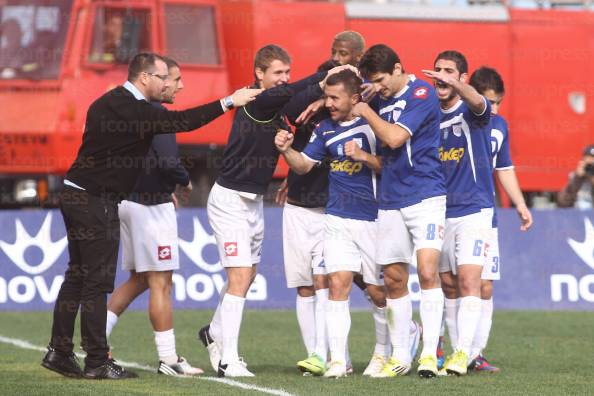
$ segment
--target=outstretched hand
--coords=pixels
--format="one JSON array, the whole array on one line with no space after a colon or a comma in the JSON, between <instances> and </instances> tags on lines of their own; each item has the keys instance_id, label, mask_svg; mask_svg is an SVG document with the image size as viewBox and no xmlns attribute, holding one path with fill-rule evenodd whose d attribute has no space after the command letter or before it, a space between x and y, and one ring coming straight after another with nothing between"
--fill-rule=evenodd
<instances>
[{"instance_id":1,"label":"outstretched hand","mask_svg":"<svg viewBox=\"0 0 594 396\"><path fill-rule=\"evenodd\" d=\"M256 96L260 94L264 90L262 89L242 88L237 90L231 95L232 97L234 107L239 107L243 106L252 101L255 100Z\"/></svg>"},{"instance_id":2,"label":"outstretched hand","mask_svg":"<svg viewBox=\"0 0 594 396\"><path fill-rule=\"evenodd\" d=\"M450 86L454 84L457 80L443 71L438 72L433 70L427 70L425 69L421 71L428 77L431 78L436 81Z\"/></svg>"},{"instance_id":3,"label":"outstretched hand","mask_svg":"<svg viewBox=\"0 0 594 396\"><path fill-rule=\"evenodd\" d=\"M324 99L322 98L313 102L299 115L295 121L296 124L304 124L310 121L312 117L316 114L323 108L324 104Z\"/></svg>"}]
</instances>

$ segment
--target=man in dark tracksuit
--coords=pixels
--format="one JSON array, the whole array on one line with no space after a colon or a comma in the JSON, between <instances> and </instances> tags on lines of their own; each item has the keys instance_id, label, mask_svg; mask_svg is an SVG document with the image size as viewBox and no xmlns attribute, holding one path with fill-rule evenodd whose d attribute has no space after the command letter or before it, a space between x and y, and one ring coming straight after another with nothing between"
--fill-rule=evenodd
<instances>
[{"instance_id":1,"label":"man in dark tracksuit","mask_svg":"<svg viewBox=\"0 0 594 396\"><path fill-rule=\"evenodd\" d=\"M221 115L228 109L223 102L241 106L252 100L261 90L237 90L232 96L183 111L168 111L154 107L149 101L161 101L164 90L169 86L167 66L161 57L155 54L143 53L135 56L129 66L128 81L97 99L89 108L82 141L77 157L66 176L61 197L61 211L66 225L70 260L54 309L52 333L47 353L41 363L45 367L66 376L96 379L118 379L129 378L131 374L108 358L108 347L105 334L106 322L106 294L113 290L119 242L119 230L118 203L130 193L136 182L154 135L195 130ZM73 353L73 340L74 324L79 308L81 312L81 343L87 354L83 373Z\"/></svg>"},{"instance_id":2,"label":"man in dark tracksuit","mask_svg":"<svg viewBox=\"0 0 594 396\"><path fill-rule=\"evenodd\" d=\"M203 373L201 369L192 367L185 358L177 356L173 323L171 292L173 271L179 269L179 254L177 224L173 194L177 185L189 192L192 187L187 170L180 164L175 134L154 136L143 170L136 183L133 193L119 205L120 228L123 256L123 269L130 271L130 278L114 291L107 305L107 319L106 336L109 337L120 316L132 301L147 289L150 289L149 314L154 332L159 361L158 373L175 376L182 375L197 375ZM179 65L171 59L165 58L168 67L170 84L163 96L163 103L173 104L175 95L183 86ZM164 108L159 102L153 102L155 106Z\"/></svg>"}]
</instances>

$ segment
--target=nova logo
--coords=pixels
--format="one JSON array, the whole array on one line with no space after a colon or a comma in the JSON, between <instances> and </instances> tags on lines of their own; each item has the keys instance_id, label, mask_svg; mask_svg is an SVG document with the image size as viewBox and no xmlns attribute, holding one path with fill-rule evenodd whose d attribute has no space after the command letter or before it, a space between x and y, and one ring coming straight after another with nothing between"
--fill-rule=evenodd
<instances>
[{"instance_id":1,"label":"nova logo","mask_svg":"<svg viewBox=\"0 0 594 396\"><path fill-rule=\"evenodd\" d=\"M220 293L225 284L225 280L222 273L223 268L219 260L213 263L209 263L204 259L205 251L210 248L217 252L216 240L214 235L207 233L197 216L193 216L193 239L188 241L179 237L179 247L190 260L203 272L199 272L184 278L180 273L173 273L174 297L177 301L185 301L188 299L196 301L207 301L214 297L216 292ZM248 291L246 298L250 300L262 301L267 299L267 282L263 275L257 274L255 279ZM233 243L233 247L226 244L225 251L228 255L237 255L237 244ZM230 250L235 249L233 254Z\"/></svg>"},{"instance_id":2,"label":"nova logo","mask_svg":"<svg viewBox=\"0 0 594 396\"><path fill-rule=\"evenodd\" d=\"M30 276L20 275L7 279L0 277L0 304L9 301L25 304L33 301L38 293L44 302L49 303L55 301L64 276L55 276L49 286L45 278L40 275L51 267L63 253L67 245L67 240L65 236L53 242L50 235L52 220L52 212L48 212L41 226L34 237L24 227L20 219L15 219L15 238L14 243L0 240L0 248L3 252L21 271Z\"/></svg>"},{"instance_id":3,"label":"nova logo","mask_svg":"<svg viewBox=\"0 0 594 396\"><path fill-rule=\"evenodd\" d=\"M551 298L553 302L559 302L563 300L563 287L565 284L567 292L566 296L568 301L576 302L581 299L590 302L594 302L594 291L591 290L594 288L594 274L589 274L579 278L571 274L553 274L551 277ZM584 218L585 237L583 242L579 242L570 238L567 241L571 248L584 263L594 270L594 227L589 218Z\"/></svg>"},{"instance_id":4,"label":"nova logo","mask_svg":"<svg viewBox=\"0 0 594 396\"><path fill-rule=\"evenodd\" d=\"M67 240L66 236L53 243L50 237L52 214L50 211L45 218L41 227L34 238L31 236L24 227L20 219L17 218L15 222L16 232L16 238L14 243L12 244L0 240L0 247L11 260L16 265L24 272L32 275L36 275L45 271L55 263L64 250L67 245ZM39 264L35 265L30 265L25 258L25 253L33 247L36 247L41 250L43 258Z\"/></svg>"},{"instance_id":5,"label":"nova logo","mask_svg":"<svg viewBox=\"0 0 594 396\"><path fill-rule=\"evenodd\" d=\"M331 171L336 172L343 172L352 175L353 173L357 173L361 171L363 167L363 164L359 162L353 162L349 160L340 161L335 160L330 163Z\"/></svg>"},{"instance_id":6,"label":"nova logo","mask_svg":"<svg viewBox=\"0 0 594 396\"><path fill-rule=\"evenodd\" d=\"M439 151L439 155L440 159L442 162L449 161L456 161L458 164L464 155L465 149L463 148L451 148L450 150L446 151L445 151L443 147L440 147L438 151Z\"/></svg>"}]
</instances>

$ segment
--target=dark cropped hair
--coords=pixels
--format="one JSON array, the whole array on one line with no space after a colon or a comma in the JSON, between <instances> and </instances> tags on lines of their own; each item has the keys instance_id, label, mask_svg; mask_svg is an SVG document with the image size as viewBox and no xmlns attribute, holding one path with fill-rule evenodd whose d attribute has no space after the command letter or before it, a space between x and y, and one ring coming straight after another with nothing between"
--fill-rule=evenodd
<instances>
[{"instance_id":1,"label":"dark cropped hair","mask_svg":"<svg viewBox=\"0 0 594 396\"><path fill-rule=\"evenodd\" d=\"M351 70L346 69L334 74L333 74L326 79L326 86L334 86L342 84L347 92L351 95L355 94L359 94L361 91L362 80Z\"/></svg>"},{"instance_id":2,"label":"dark cropped hair","mask_svg":"<svg viewBox=\"0 0 594 396\"><path fill-rule=\"evenodd\" d=\"M180 67L178 63L173 59L167 56L164 56L162 57L167 66L168 69L175 67L177 67L179 70L180 68Z\"/></svg>"},{"instance_id":3,"label":"dark cropped hair","mask_svg":"<svg viewBox=\"0 0 594 396\"><path fill-rule=\"evenodd\" d=\"M456 67L460 74L468 73L468 64L466 59L464 55L458 51L452 50L448 50L442 52L438 54L434 62L434 66L438 60L448 60L454 62L456 65Z\"/></svg>"},{"instance_id":4,"label":"dark cropped hair","mask_svg":"<svg viewBox=\"0 0 594 396\"><path fill-rule=\"evenodd\" d=\"M483 66L473 72L470 78L469 84L475 88L480 94L484 94L487 90L491 89L497 94L504 94L505 90L504 83L499 73L495 69L485 66Z\"/></svg>"},{"instance_id":5,"label":"dark cropped hair","mask_svg":"<svg viewBox=\"0 0 594 396\"><path fill-rule=\"evenodd\" d=\"M128 68L128 81L132 82L135 81L142 72L147 72L151 73L155 71L156 65L156 61L159 60L164 61L163 57L157 54L153 53L140 53L135 55L131 61Z\"/></svg>"},{"instance_id":6,"label":"dark cropped hair","mask_svg":"<svg viewBox=\"0 0 594 396\"><path fill-rule=\"evenodd\" d=\"M389 47L383 44L379 44L371 47L367 50L361 59L358 67L362 75L366 78L368 78L374 74L379 73L384 73L393 74L395 63L401 63L400 59L396 52Z\"/></svg>"}]
</instances>

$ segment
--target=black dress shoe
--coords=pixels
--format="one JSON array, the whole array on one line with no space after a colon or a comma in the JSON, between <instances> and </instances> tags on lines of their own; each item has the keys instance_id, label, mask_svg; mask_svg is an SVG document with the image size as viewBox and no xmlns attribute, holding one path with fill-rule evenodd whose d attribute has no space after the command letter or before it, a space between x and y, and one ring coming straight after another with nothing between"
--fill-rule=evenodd
<instances>
[{"instance_id":1,"label":"black dress shoe","mask_svg":"<svg viewBox=\"0 0 594 396\"><path fill-rule=\"evenodd\" d=\"M48 351L44 357L41 364L43 367L68 377L79 378L83 376L83 372L80 367L77 359L74 353L66 354L57 351L53 348L48 346Z\"/></svg>"},{"instance_id":2,"label":"black dress shoe","mask_svg":"<svg viewBox=\"0 0 594 396\"><path fill-rule=\"evenodd\" d=\"M110 379L115 380L122 379L137 378L138 376L133 372L125 370L124 368L116 364L113 359L108 359L105 363L98 367L93 368L85 367L84 372L84 378L91 379Z\"/></svg>"}]
</instances>

